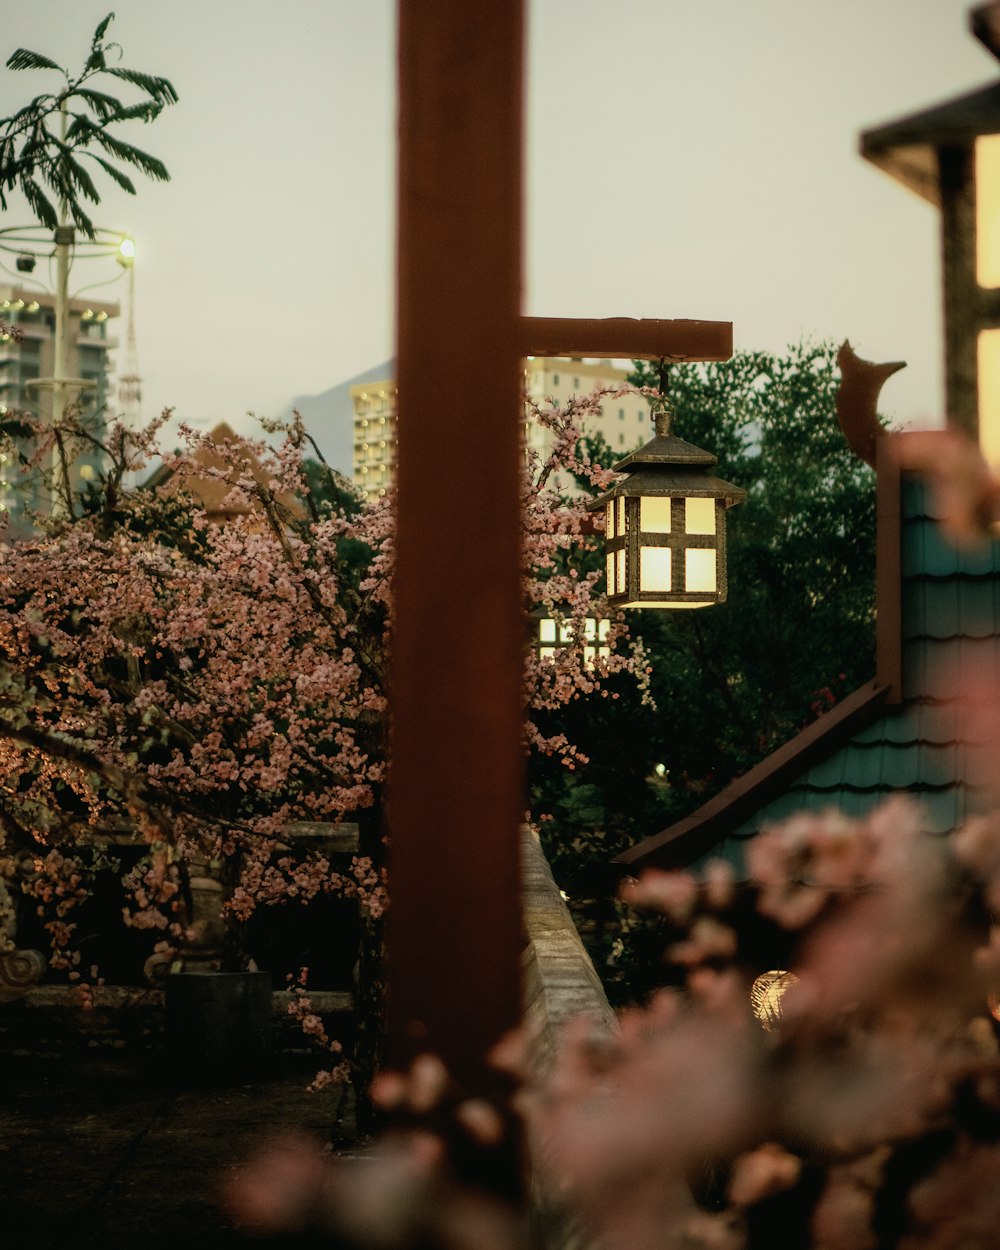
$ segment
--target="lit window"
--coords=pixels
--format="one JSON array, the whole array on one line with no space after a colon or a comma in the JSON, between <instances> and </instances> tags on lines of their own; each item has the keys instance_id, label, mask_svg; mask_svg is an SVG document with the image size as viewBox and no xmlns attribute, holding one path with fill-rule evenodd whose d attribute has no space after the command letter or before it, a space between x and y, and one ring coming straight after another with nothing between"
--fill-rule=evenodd
<instances>
[{"instance_id":1,"label":"lit window","mask_svg":"<svg viewBox=\"0 0 1000 1250\"><path fill-rule=\"evenodd\" d=\"M667 547L650 547L642 546L640 550L640 590L645 592L658 591L669 592L671 588L671 549Z\"/></svg>"},{"instance_id":2,"label":"lit window","mask_svg":"<svg viewBox=\"0 0 1000 1250\"><path fill-rule=\"evenodd\" d=\"M715 501L710 498L685 498L685 529L688 534L697 535L714 535L716 531L716 514Z\"/></svg>"},{"instance_id":3,"label":"lit window","mask_svg":"<svg viewBox=\"0 0 1000 1250\"><path fill-rule=\"evenodd\" d=\"M642 496L640 500L640 516L639 527L641 532L648 533L672 533L671 516L671 498L663 496ZM619 500L624 504L624 499L619 495Z\"/></svg>"},{"instance_id":4,"label":"lit window","mask_svg":"<svg viewBox=\"0 0 1000 1250\"><path fill-rule=\"evenodd\" d=\"M1000 134L978 136L975 146L976 180L976 213L977 281L980 286L989 289L1000 289L1000 230L997 219L1000 214Z\"/></svg>"},{"instance_id":5,"label":"lit window","mask_svg":"<svg viewBox=\"0 0 1000 1250\"><path fill-rule=\"evenodd\" d=\"M685 554L686 558L685 563L686 584L685 589L689 592L699 592L714 593L717 589L716 566L716 550L709 548L688 548Z\"/></svg>"}]
</instances>

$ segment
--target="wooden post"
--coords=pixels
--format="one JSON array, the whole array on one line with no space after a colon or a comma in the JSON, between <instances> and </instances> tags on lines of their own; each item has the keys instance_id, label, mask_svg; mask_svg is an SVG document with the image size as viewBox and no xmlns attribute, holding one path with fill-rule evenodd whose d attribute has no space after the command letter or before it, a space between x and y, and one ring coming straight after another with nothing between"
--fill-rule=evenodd
<instances>
[{"instance_id":1,"label":"wooden post","mask_svg":"<svg viewBox=\"0 0 1000 1250\"><path fill-rule=\"evenodd\" d=\"M732 354L732 325L724 322L611 319L600 321L520 317L523 0L399 0L399 108L397 373L399 413L397 455L398 508L391 708L389 980L386 1063L402 1069L420 1052L438 1053L467 1092L489 1094L496 1088L485 1058L499 1037L520 1023L521 918L518 829L523 811L523 641L519 494L523 355L638 356L721 361Z\"/></svg>"},{"instance_id":2,"label":"wooden post","mask_svg":"<svg viewBox=\"0 0 1000 1250\"><path fill-rule=\"evenodd\" d=\"M398 525L392 696L392 767L389 806L391 908L388 921L389 984L387 1062L401 1068L422 1050L437 1052L469 1091L490 1092L486 1053L520 1018L519 824L524 810L519 490L521 376L517 338L521 276L522 0L399 0L398 441Z\"/></svg>"}]
</instances>

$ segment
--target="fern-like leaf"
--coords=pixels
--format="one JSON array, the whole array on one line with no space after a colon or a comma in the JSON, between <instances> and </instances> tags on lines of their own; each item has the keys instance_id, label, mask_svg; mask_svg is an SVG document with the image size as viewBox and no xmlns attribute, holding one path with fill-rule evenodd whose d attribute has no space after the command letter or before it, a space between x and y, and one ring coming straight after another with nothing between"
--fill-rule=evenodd
<instances>
[{"instance_id":1,"label":"fern-like leaf","mask_svg":"<svg viewBox=\"0 0 1000 1250\"><path fill-rule=\"evenodd\" d=\"M94 140L111 155L142 170L147 176L159 181L169 181L169 174L163 163L151 155L135 147L120 140L106 132L98 130L93 135Z\"/></svg>"},{"instance_id":2,"label":"fern-like leaf","mask_svg":"<svg viewBox=\"0 0 1000 1250\"><path fill-rule=\"evenodd\" d=\"M68 209L76 227L92 241L95 237L95 228L91 219L77 199L70 199L67 204Z\"/></svg>"},{"instance_id":3,"label":"fern-like leaf","mask_svg":"<svg viewBox=\"0 0 1000 1250\"><path fill-rule=\"evenodd\" d=\"M21 189L33 212L39 221L44 227L54 230L58 224L58 218L55 209L38 184L28 175L21 178Z\"/></svg>"},{"instance_id":4,"label":"fern-like leaf","mask_svg":"<svg viewBox=\"0 0 1000 1250\"><path fill-rule=\"evenodd\" d=\"M19 48L13 52L6 62L6 67L13 70L32 69L52 69L62 71L62 67L50 59L42 55L23 48Z\"/></svg>"},{"instance_id":5,"label":"fern-like leaf","mask_svg":"<svg viewBox=\"0 0 1000 1250\"><path fill-rule=\"evenodd\" d=\"M101 202L96 188L88 172L73 156L69 148L62 148L62 159L60 163L60 168L63 178L70 186L74 186L94 204Z\"/></svg>"},{"instance_id":6,"label":"fern-like leaf","mask_svg":"<svg viewBox=\"0 0 1000 1250\"><path fill-rule=\"evenodd\" d=\"M136 195L136 188L131 180L115 166L95 153L88 152L84 154L96 162L115 183L123 190L132 195Z\"/></svg>"},{"instance_id":7,"label":"fern-like leaf","mask_svg":"<svg viewBox=\"0 0 1000 1250\"><path fill-rule=\"evenodd\" d=\"M115 66L106 67L106 72L128 82L144 91L155 100L163 104L171 104L178 102L178 96L173 86L167 79L137 71Z\"/></svg>"},{"instance_id":8,"label":"fern-like leaf","mask_svg":"<svg viewBox=\"0 0 1000 1250\"><path fill-rule=\"evenodd\" d=\"M102 122L107 122L119 119L123 110L123 106L120 100L105 93L89 88L78 88L74 94L89 105Z\"/></svg>"},{"instance_id":9,"label":"fern-like leaf","mask_svg":"<svg viewBox=\"0 0 1000 1250\"><path fill-rule=\"evenodd\" d=\"M146 101L122 108L114 121L139 120L147 123L156 119L162 111L164 104L152 101Z\"/></svg>"},{"instance_id":10,"label":"fern-like leaf","mask_svg":"<svg viewBox=\"0 0 1000 1250\"><path fill-rule=\"evenodd\" d=\"M110 11L102 20L97 27L94 34L92 42L92 46L96 46L103 37L115 16L114 11Z\"/></svg>"}]
</instances>

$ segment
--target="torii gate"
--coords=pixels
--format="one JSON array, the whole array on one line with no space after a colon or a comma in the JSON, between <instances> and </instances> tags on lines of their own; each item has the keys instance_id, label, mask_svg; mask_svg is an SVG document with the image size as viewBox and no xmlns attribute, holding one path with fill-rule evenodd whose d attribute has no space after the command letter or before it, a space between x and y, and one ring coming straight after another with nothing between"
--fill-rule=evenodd
<instances>
[{"instance_id":1,"label":"torii gate","mask_svg":"<svg viewBox=\"0 0 1000 1250\"><path fill-rule=\"evenodd\" d=\"M564 320L521 316L523 0L400 0L397 310L398 456L398 524L391 708L389 983L387 1063L402 1069L422 1050L438 1053L469 1092L487 1093L493 1085L484 1058L497 1039L520 1022L521 925L518 836L525 804L522 732L524 627L522 613L519 471L523 356L530 354L723 361L732 354L732 323L682 320Z\"/></svg>"}]
</instances>

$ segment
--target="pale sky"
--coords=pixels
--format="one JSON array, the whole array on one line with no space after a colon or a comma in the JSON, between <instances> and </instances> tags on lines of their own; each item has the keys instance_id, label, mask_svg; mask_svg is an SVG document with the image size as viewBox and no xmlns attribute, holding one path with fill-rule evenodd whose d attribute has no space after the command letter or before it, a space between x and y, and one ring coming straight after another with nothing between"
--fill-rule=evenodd
<instances>
[{"instance_id":1,"label":"pale sky","mask_svg":"<svg viewBox=\"0 0 1000 1250\"><path fill-rule=\"evenodd\" d=\"M525 312L538 315L686 317L732 320L737 347L780 351L801 338L850 338L861 356L910 364L885 387L883 409L902 423L931 423L942 416L938 212L856 155L859 131L996 79L998 64L967 32L968 0L530 0ZM169 77L181 98L152 125L123 128L121 136L161 157L173 176L167 185L138 178L135 199L108 184L94 221L135 235L138 345L146 417L170 405L180 418L209 426L223 419L248 432L247 411L275 415L296 395L319 393L392 356L394 217L394 4L389 0L118 0L110 34L124 45L124 65ZM1 0L0 62L22 45L76 69L110 0ZM0 113L5 115L54 83L53 74L0 70ZM74 269L73 287L108 276L91 260ZM31 217L15 202L0 225L21 225Z\"/></svg>"}]
</instances>

